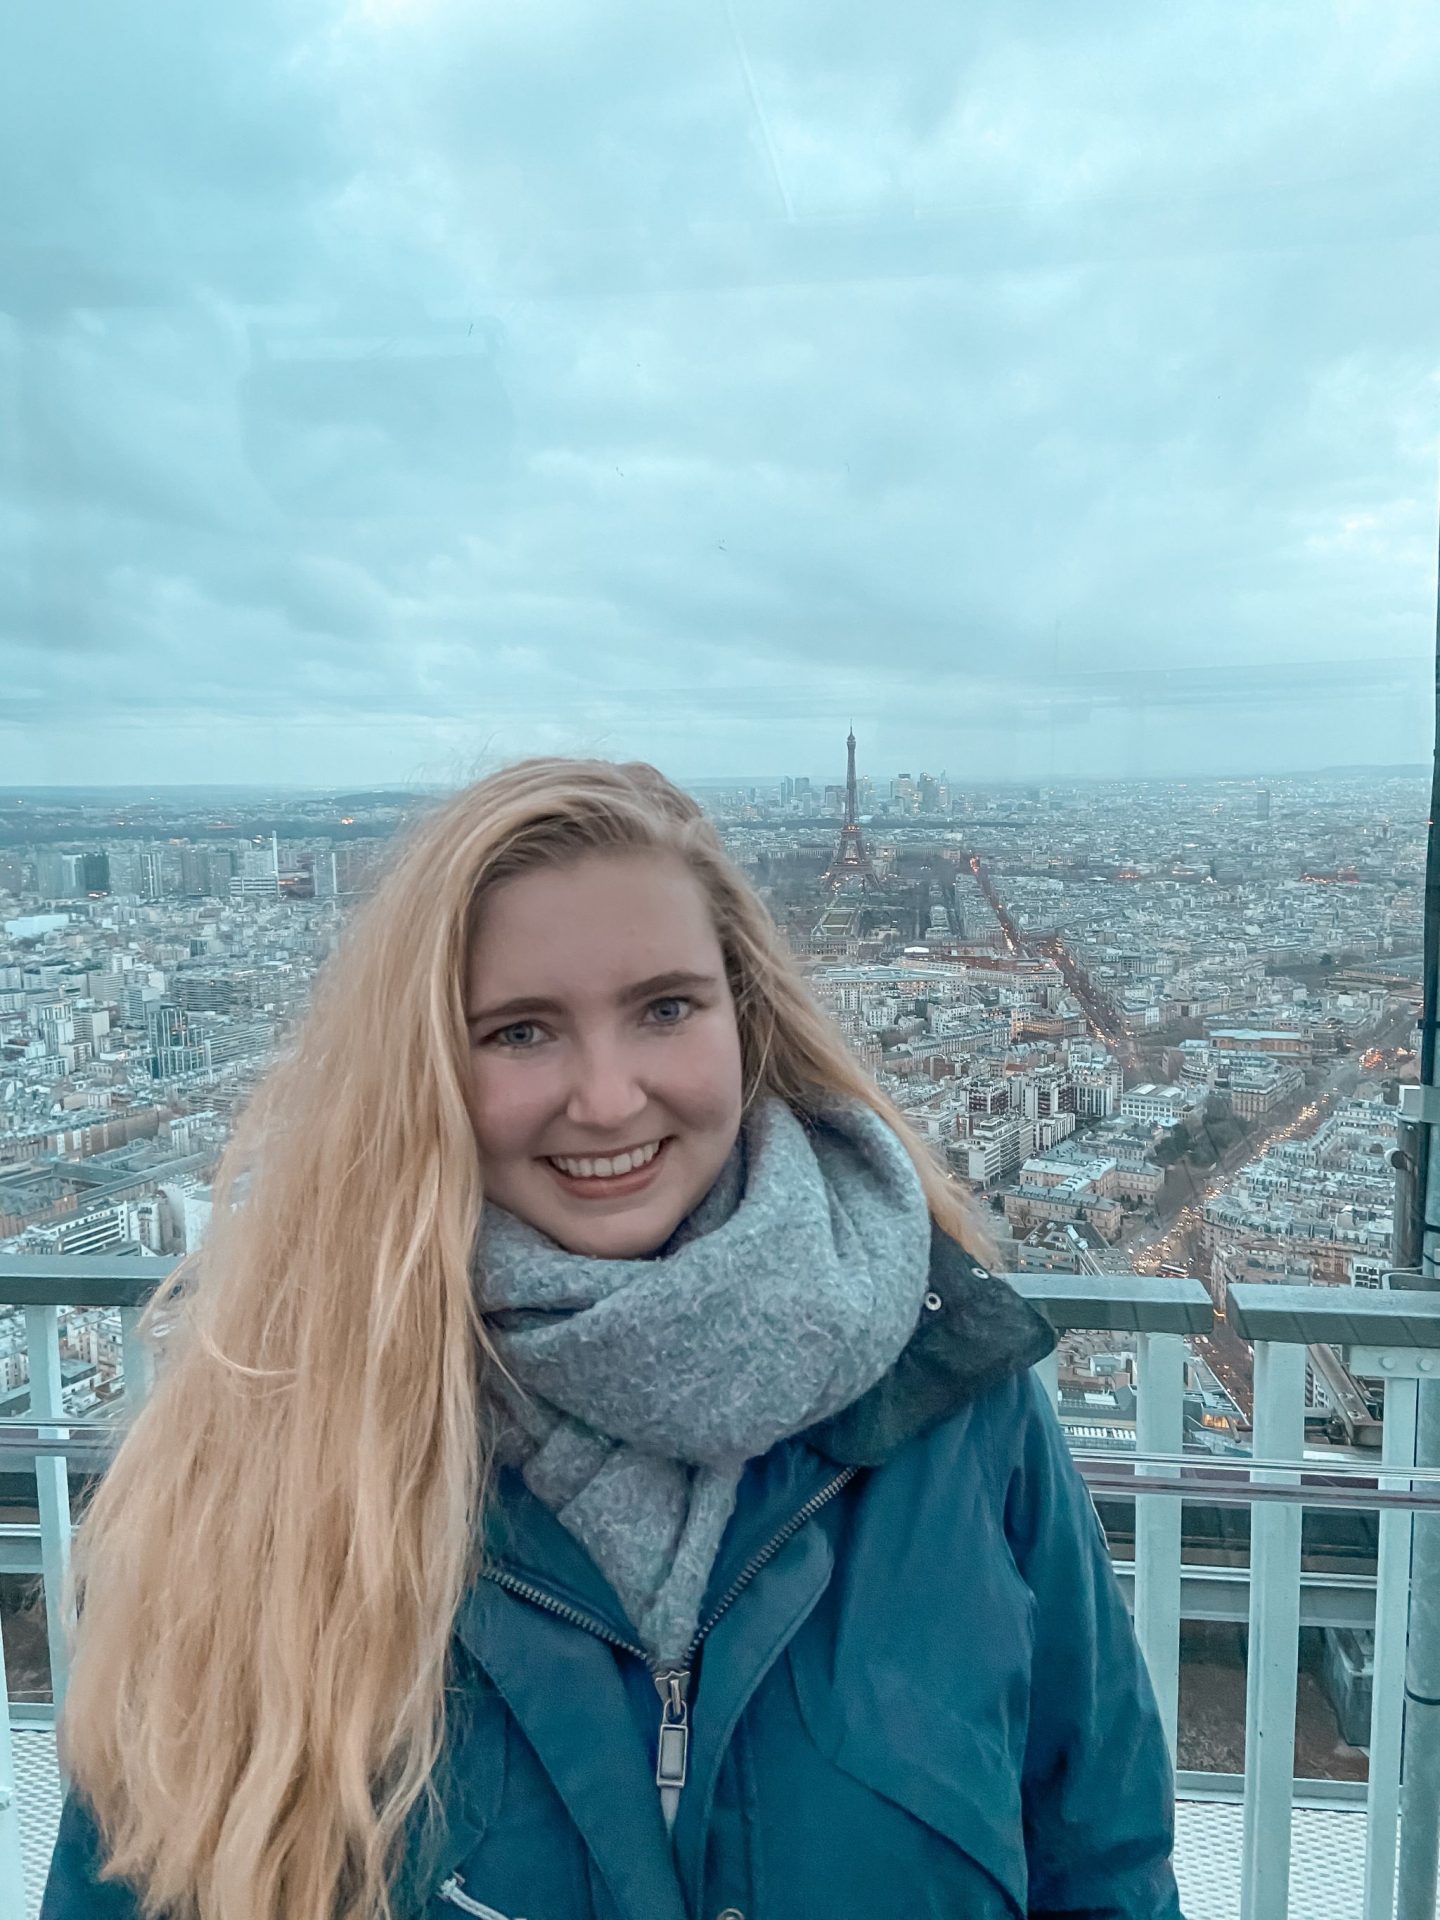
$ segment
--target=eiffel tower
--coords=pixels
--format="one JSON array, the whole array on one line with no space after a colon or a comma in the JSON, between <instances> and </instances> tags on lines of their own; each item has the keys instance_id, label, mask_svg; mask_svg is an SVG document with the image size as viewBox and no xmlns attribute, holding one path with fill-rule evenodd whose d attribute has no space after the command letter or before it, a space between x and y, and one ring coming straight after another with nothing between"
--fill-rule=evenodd
<instances>
[{"instance_id":1,"label":"eiffel tower","mask_svg":"<svg viewBox=\"0 0 1440 1920\"><path fill-rule=\"evenodd\" d=\"M880 891L881 883L873 868L857 816L857 789L855 765L856 739L852 725L847 738L847 773L845 818L831 863L821 880L837 891Z\"/></svg>"}]
</instances>

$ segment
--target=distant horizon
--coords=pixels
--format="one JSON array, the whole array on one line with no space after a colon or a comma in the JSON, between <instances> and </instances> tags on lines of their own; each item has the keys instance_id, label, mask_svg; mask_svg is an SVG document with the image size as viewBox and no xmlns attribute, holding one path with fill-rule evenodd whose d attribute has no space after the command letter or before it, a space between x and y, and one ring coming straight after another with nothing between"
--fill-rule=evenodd
<instances>
[{"instance_id":1,"label":"distant horizon","mask_svg":"<svg viewBox=\"0 0 1440 1920\"><path fill-rule=\"evenodd\" d=\"M947 779L951 792L1040 788L1046 790L1103 786L1142 786L1206 784L1243 786L1336 776L1381 775L1427 777L1433 768L1425 761L1396 762L1342 762L1280 771L1259 769L1242 773L1096 774L1055 777L1016 775L1004 777ZM333 794L437 794L456 790L459 784L357 780L313 785L299 782L247 781L149 783L144 785L59 783L0 785L0 806L39 797L69 796L75 798L207 796L269 794L322 795ZM786 778L808 778L824 787L843 784L843 775L774 773L710 775L670 774L682 788L728 790L777 785ZM869 775L874 785L899 777ZM916 765L916 774L929 771Z\"/></svg>"}]
</instances>

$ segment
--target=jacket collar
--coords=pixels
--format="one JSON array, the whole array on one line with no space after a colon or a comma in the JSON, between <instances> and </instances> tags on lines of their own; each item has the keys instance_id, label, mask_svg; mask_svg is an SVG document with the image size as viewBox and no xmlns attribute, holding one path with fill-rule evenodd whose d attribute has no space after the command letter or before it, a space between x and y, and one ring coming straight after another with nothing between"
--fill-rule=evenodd
<instances>
[{"instance_id":1,"label":"jacket collar","mask_svg":"<svg viewBox=\"0 0 1440 1920\"><path fill-rule=\"evenodd\" d=\"M932 1223L929 1287L919 1326L891 1369L857 1401L801 1436L818 1451L840 1464L872 1467L994 1385L1036 1363L1054 1349L1056 1337L1048 1322L1004 1281L989 1273L957 1242Z\"/></svg>"}]
</instances>

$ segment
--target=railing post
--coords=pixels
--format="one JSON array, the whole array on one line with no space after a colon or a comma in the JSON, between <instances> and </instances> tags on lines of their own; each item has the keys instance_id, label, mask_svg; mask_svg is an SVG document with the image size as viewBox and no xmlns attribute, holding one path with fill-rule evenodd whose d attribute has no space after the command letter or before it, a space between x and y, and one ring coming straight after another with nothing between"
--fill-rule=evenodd
<instances>
[{"instance_id":1,"label":"railing post","mask_svg":"<svg viewBox=\"0 0 1440 1920\"><path fill-rule=\"evenodd\" d=\"M4 1689L4 1712L0 1719L0 1920L27 1920L26 1902L14 1756L10 1722L8 1688L4 1665L3 1635L0 1635L0 1688Z\"/></svg>"},{"instance_id":2,"label":"railing post","mask_svg":"<svg viewBox=\"0 0 1440 1920\"><path fill-rule=\"evenodd\" d=\"M1405 1676L1406 1718L1404 1737L1401 1824L1396 1903L1397 1920L1434 1920L1440 1876L1440 1833L1437 1829L1437 1808L1440 1804L1440 1514L1425 1512L1415 1514L1412 1525L1409 1637ZM1426 1469L1440 1464L1440 1383L1433 1376L1420 1382L1417 1398L1416 1464ZM1440 1129L1431 1132L1433 1155L1440 1162Z\"/></svg>"},{"instance_id":3,"label":"railing post","mask_svg":"<svg viewBox=\"0 0 1440 1920\"><path fill-rule=\"evenodd\" d=\"M1183 1500L1173 1494L1147 1497L1138 1485L1135 1506L1135 1572L1134 1615L1137 1635L1148 1666L1173 1762L1177 1756L1180 1661L1180 1626ZM1183 1403L1186 1351L1181 1335L1141 1333L1137 1335L1138 1396L1137 1417L1137 1451L1141 1454L1164 1454L1179 1459L1183 1450ZM1137 1479L1174 1477L1174 1468L1138 1466Z\"/></svg>"},{"instance_id":4,"label":"railing post","mask_svg":"<svg viewBox=\"0 0 1440 1920\"><path fill-rule=\"evenodd\" d=\"M153 1385L154 1371L153 1356L149 1346L139 1335L138 1328L144 1309L137 1307L119 1309L122 1340L122 1365L126 1414L127 1421L133 1418L148 1398Z\"/></svg>"},{"instance_id":5,"label":"railing post","mask_svg":"<svg viewBox=\"0 0 1440 1920\"><path fill-rule=\"evenodd\" d=\"M71 1543L71 1519L67 1465L64 1455L46 1455L37 1448L35 1467L40 1522L44 1596L53 1706L57 1722L63 1702L68 1671L65 1602ZM26 1306L25 1313L32 1418L39 1425L63 1422L59 1340L58 1307ZM36 1435L40 1445L46 1436Z\"/></svg>"},{"instance_id":6,"label":"railing post","mask_svg":"<svg viewBox=\"0 0 1440 1920\"><path fill-rule=\"evenodd\" d=\"M1241 1874L1241 1920L1286 1920L1289 1893L1299 1638L1302 1506L1297 1502L1262 1503L1251 1507L1251 1573L1246 1711L1245 1784ZM1261 1340L1254 1342L1254 1455L1261 1459L1300 1461L1303 1451L1306 1348ZM1297 1473L1251 1471L1253 1480L1264 1483L1299 1485Z\"/></svg>"},{"instance_id":7,"label":"railing post","mask_svg":"<svg viewBox=\"0 0 1440 1920\"><path fill-rule=\"evenodd\" d=\"M1059 1366L1058 1347L1036 1363L1032 1369L1048 1398L1050 1406L1058 1409L1059 1401Z\"/></svg>"},{"instance_id":8,"label":"railing post","mask_svg":"<svg viewBox=\"0 0 1440 1920\"><path fill-rule=\"evenodd\" d=\"M1363 1920L1394 1920L1406 1656L1409 1610L1412 1515L1388 1508L1380 1513L1375 1618ZM1408 1472L1415 1464L1417 1421L1417 1382L1413 1379L1390 1378L1385 1389L1381 1487L1386 1490L1408 1492L1412 1484Z\"/></svg>"}]
</instances>

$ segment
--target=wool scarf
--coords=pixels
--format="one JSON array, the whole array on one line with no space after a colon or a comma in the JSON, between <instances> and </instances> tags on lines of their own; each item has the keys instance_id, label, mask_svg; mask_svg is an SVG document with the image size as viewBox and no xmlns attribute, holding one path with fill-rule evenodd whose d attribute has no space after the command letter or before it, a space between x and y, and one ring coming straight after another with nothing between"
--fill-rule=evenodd
<instances>
[{"instance_id":1,"label":"wool scarf","mask_svg":"<svg viewBox=\"0 0 1440 1920\"><path fill-rule=\"evenodd\" d=\"M606 1577L655 1665L687 1665L709 1579L747 1461L852 1403L887 1372L919 1323L927 1281L931 1229L926 1200L911 1156L880 1114L858 1101L829 1097L804 1119L771 1095L751 1106L716 1182L660 1248L647 1256L607 1258L574 1253L500 1206L486 1202L476 1243L474 1278L488 1333L520 1391L496 1374L501 1416L497 1452L580 1543Z\"/></svg>"}]
</instances>

